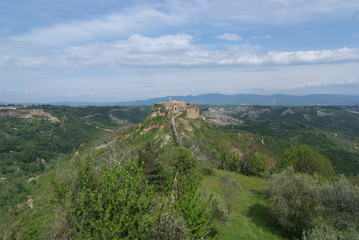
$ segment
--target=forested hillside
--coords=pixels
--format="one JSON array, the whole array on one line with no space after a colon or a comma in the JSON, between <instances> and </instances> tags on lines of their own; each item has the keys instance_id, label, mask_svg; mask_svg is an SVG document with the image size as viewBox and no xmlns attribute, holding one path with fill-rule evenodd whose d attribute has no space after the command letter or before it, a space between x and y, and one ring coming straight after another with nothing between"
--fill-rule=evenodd
<instances>
[{"instance_id":1,"label":"forested hillside","mask_svg":"<svg viewBox=\"0 0 359 240\"><path fill-rule=\"evenodd\" d=\"M45 105L43 106L32 106L24 107L18 106L16 110L0 110L0 150L1 168L1 173L5 175L18 171L29 172L35 172L44 168L47 162L52 161L55 156L67 153L85 143L96 135L102 133L111 132L120 127L137 123L143 119L149 112L149 107L137 107L133 108L121 107L84 107L52 106Z\"/></svg>"},{"instance_id":2,"label":"forested hillside","mask_svg":"<svg viewBox=\"0 0 359 240\"><path fill-rule=\"evenodd\" d=\"M304 144L312 147L328 157L332 161L338 172L354 175L359 175L359 106L315 106L295 107L231 106L204 106L204 113L208 121L222 129L226 129L231 131L240 130L253 133L257 136L261 136L265 145L270 145L271 149L280 157L284 149L294 145Z\"/></svg>"},{"instance_id":3,"label":"forested hillside","mask_svg":"<svg viewBox=\"0 0 359 240\"><path fill-rule=\"evenodd\" d=\"M4 106L0 110L0 213L8 206L16 204L28 195L26 184L34 182L46 168L51 168L53 163L62 159L69 153L75 151L84 146L97 137L106 135L121 127L138 123L149 113L150 109L148 106L128 107L94 107L88 106L84 107L56 106L42 105L40 106Z\"/></svg>"}]
</instances>

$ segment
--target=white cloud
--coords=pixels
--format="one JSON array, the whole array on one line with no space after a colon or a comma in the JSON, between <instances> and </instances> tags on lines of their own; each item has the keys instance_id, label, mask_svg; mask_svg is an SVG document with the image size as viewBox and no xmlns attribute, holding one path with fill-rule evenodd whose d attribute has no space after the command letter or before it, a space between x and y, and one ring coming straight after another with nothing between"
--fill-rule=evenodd
<instances>
[{"instance_id":1,"label":"white cloud","mask_svg":"<svg viewBox=\"0 0 359 240\"><path fill-rule=\"evenodd\" d=\"M358 84L359 82L359 81L357 81L352 78L348 78L348 79L344 81L340 81L335 84L343 84L350 85L354 83Z\"/></svg>"},{"instance_id":2,"label":"white cloud","mask_svg":"<svg viewBox=\"0 0 359 240\"><path fill-rule=\"evenodd\" d=\"M292 89L297 89L303 88L314 87L323 86L327 85L322 82L301 82L303 83L298 83L288 87L287 89L289 90Z\"/></svg>"},{"instance_id":3,"label":"white cloud","mask_svg":"<svg viewBox=\"0 0 359 240\"><path fill-rule=\"evenodd\" d=\"M354 60L359 60L359 49L345 47L340 49L334 50L315 50L307 51L285 52L269 52L263 60L263 62L271 62L275 64L293 64L308 63L306 64L315 63L319 63L334 62Z\"/></svg>"},{"instance_id":4,"label":"white cloud","mask_svg":"<svg viewBox=\"0 0 359 240\"><path fill-rule=\"evenodd\" d=\"M219 39L230 41L237 41L242 40L242 37L235 33L225 33L221 35L219 35L215 36Z\"/></svg>"},{"instance_id":5,"label":"white cloud","mask_svg":"<svg viewBox=\"0 0 359 240\"><path fill-rule=\"evenodd\" d=\"M285 52L279 51L273 51L263 54L257 54L254 49L236 47L225 50L208 50L196 45L192 36L187 34L165 35L157 37L148 37L138 34L133 34L126 39L112 43L102 42L79 46L70 47L60 52L46 52L35 55L27 52L23 49L23 56L18 52L13 52L12 48L4 46L0 49L2 56L0 59L0 66L7 67L21 67L33 69L60 68L93 68L118 69L133 68L137 69L150 68L160 68L164 69L173 68L182 68L186 67L193 68L222 68L238 66L261 66L284 65L295 65L325 63L348 61L359 61L359 49L346 47L334 50L318 50Z\"/></svg>"},{"instance_id":6,"label":"white cloud","mask_svg":"<svg viewBox=\"0 0 359 240\"><path fill-rule=\"evenodd\" d=\"M48 28L44 28L34 29L29 32L19 36L12 37L12 40L28 42L39 45L54 46L60 45L65 46L69 44L100 40L111 38L116 38L140 31L148 32L165 25L170 25L179 23L183 21L180 16L173 14L166 14L158 10L150 8L146 8L141 10L137 9L127 12L109 15L104 17L87 21L64 23L58 24Z\"/></svg>"},{"instance_id":7,"label":"white cloud","mask_svg":"<svg viewBox=\"0 0 359 240\"><path fill-rule=\"evenodd\" d=\"M171 67L179 67L195 65L199 64L205 57L209 57L207 52L191 44L192 36L186 34L166 35L155 38L146 37L138 34L131 35L127 40L119 41L115 43L98 43L85 46L72 47L67 49L62 57L63 59L70 60L69 67L71 67L71 59L76 59L77 63L78 64L85 67L92 66L119 67L133 67L140 68L153 67L155 68L160 67L164 68Z\"/></svg>"},{"instance_id":8,"label":"white cloud","mask_svg":"<svg viewBox=\"0 0 359 240\"><path fill-rule=\"evenodd\" d=\"M265 39L270 39L273 37L270 35L261 35L257 36L252 36L251 38L252 40Z\"/></svg>"}]
</instances>

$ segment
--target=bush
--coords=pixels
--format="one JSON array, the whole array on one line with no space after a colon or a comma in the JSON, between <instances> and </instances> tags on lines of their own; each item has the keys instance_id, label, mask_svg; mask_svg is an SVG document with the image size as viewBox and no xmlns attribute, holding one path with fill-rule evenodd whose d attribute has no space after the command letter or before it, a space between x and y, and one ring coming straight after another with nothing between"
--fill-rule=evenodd
<instances>
[{"instance_id":1,"label":"bush","mask_svg":"<svg viewBox=\"0 0 359 240\"><path fill-rule=\"evenodd\" d=\"M239 195L242 190L242 186L232 179L233 178L231 175L227 174L220 177L220 184L223 194L226 205L229 210L235 205L238 199Z\"/></svg>"},{"instance_id":2,"label":"bush","mask_svg":"<svg viewBox=\"0 0 359 240\"><path fill-rule=\"evenodd\" d=\"M211 203L213 207L214 208L212 217L223 223L227 222L229 219L230 214L228 209L225 204L221 199L217 198L213 198L212 203Z\"/></svg>"},{"instance_id":3,"label":"bush","mask_svg":"<svg viewBox=\"0 0 359 240\"><path fill-rule=\"evenodd\" d=\"M293 168L288 168L288 169L279 174L274 174L269 181L268 192L270 200L272 204L272 209L274 214L280 223L291 233L298 236L303 233L303 229L307 229L312 227L314 218L318 215L318 206L320 189L316 179L310 175L304 174L296 173Z\"/></svg>"},{"instance_id":4,"label":"bush","mask_svg":"<svg viewBox=\"0 0 359 240\"><path fill-rule=\"evenodd\" d=\"M176 216L175 212L171 211L167 209L162 209L161 213L158 215L154 223L150 228L147 233L147 235L146 239L163 240L161 239L174 240L184 240L188 239L188 231L186 227L185 223L183 219Z\"/></svg>"},{"instance_id":5,"label":"bush","mask_svg":"<svg viewBox=\"0 0 359 240\"><path fill-rule=\"evenodd\" d=\"M105 165L97 174L88 160L84 165L80 167L77 186L73 188L69 195L69 203L70 223L76 230L76 239L143 239L149 222L147 215L152 202L152 193L143 182L142 168L138 167L133 161L127 163L123 163L119 166L117 165L112 169Z\"/></svg>"},{"instance_id":6,"label":"bush","mask_svg":"<svg viewBox=\"0 0 359 240\"><path fill-rule=\"evenodd\" d=\"M214 176L215 173L214 172L212 168L202 168L202 174L205 176Z\"/></svg>"},{"instance_id":7,"label":"bush","mask_svg":"<svg viewBox=\"0 0 359 240\"><path fill-rule=\"evenodd\" d=\"M262 162L260 160L258 155L256 154L254 154L250 157L249 162L249 173L255 175L261 175L266 169L266 168Z\"/></svg>"},{"instance_id":8,"label":"bush","mask_svg":"<svg viewBox=\"0 0 359 240\"><path fill-rule=\"evenodd\" d=\"M317 174L328 179L334 178L335 172L333 166L329 159L325 156L314 150L308 146L304 145L293 147L284 152L284 158L280 164L280 168L286 168L292 166L297 172L310 174L311 175Z\"/></svg>"},{"instance_id":9,"label":"bush","mask_svg":"<svg viewBox=\"0 0 359 240\"><path fill-rule=\"evenodd\" d=\"M345 176L340 176L336 181L319 184L318 179L307 174L300 173L296 173L293 168L289 168L279 174L273 175L269 182L268 191L270 199L272 203L272 209L279 222L293 234L297 236L303 231L303 239L357 239L353 236L359 236L359 188L350 184Z\"/></svg>"},{"instance_id":10,"label":"bush","mask_svg":"<svg viewBox=\"0 0 359 240\"><path fill-rule=\"evenodd\" d=\"M303 231L303 235L302 239L305 240L343 240L345 239L343 234L339 231L327 225L321 225L321 226L313 228L313 229L307 231Z\"/></svg>"},{"instance_id":11,"label":"bush","mask_svg":"<svg viewBox=\"0 0 359 240\"><path fill-rule=\"evenodd\" d=\"M250 175L262 175L266 169L265 165L260 161L260 156L254 153L253 154L249 154L244 156L242 160L241 158L241 171L243 174Z\"/></svg>"},{"instance_id":12,"label":"bush","mask_svg":"<svg viewBox=\"0 0 359 240\"><path fill-rule=\"evenodd\" d=\"M321 190L321 196L320 201L324 209L324 214L326 221L334 227L339 230L343 230L351 228L355 228L359 227L359 188L350 184L346 177L342 175L336 181L331 184L325 184Z\"/></svg>"}]
</instances>

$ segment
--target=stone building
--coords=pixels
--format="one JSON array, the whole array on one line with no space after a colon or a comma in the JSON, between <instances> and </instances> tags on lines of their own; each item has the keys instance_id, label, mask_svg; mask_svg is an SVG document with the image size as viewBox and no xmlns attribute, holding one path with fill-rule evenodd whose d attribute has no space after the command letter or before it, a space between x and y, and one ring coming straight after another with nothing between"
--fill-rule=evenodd
<instances>
[{"instance_id":1,"label":"stone building","mask_svg":"<svg viewBox=\"0 0 359 240\"><path fill-rule=\"evenodd\" d=\"M153 110L152 117L154 117L160 115L166 115L166 113L170 112L176 114L183 113L181 112L186 112L186 117L196 119L194 118L199 118L203 115L200 115L200 111L198 105L193 103L187 103L183 101L173 101L171 96L170 98L169 96L169 102L161 102L154 105Z\"/></svg>"}]
</instances>

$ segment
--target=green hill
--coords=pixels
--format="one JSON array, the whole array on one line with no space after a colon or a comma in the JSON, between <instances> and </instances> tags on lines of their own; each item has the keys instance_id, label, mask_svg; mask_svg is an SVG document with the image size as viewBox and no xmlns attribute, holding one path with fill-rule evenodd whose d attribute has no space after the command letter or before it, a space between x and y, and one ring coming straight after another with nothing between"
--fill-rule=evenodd
<instances>
[{"instance_id":1,"label":"green hill","mask_svg":"<svg viewBox=\"0 0 359 240\"><path fill-rule=\"evenodd\" d=\"M57 162L68 158L67 154L71 154L85 147L91 141L97 138L101 138L101 141L106 141L106 136L116 132L119 127L128 126L140 122L150 111L150 107L96 107L88 106L84 107L58 106L40 105L42 106L16 106L5 108L0 110L0 215L5 214L8 208L20 204L30 193L29 186L34 185L43 172L53 168Z\"/></svg>"},{"instance_id":2,"label":"green hill","mask_svg":"<svg viewBox=\"0 0 359 240\"><path fill-rule=\"evenodd\" d=\"M87 140L84 144L48 163L41 174L29 181L23 179L20 192L3 206L0 232L3 239L290 239L301 236L291 230L273 209L275 202L272 195L268 195L268 178L280 176L284 159L296 166L296 151L289 152L291 158L286 159L279 151L293 145L272 136L267 138L248 129L221 129L204 120L202 115L195 115L187 110L175 111L156 106L154 112L139 123L116 129L109 124L104 126L114 130ZM310 218L310 229L322 223L327 224L325 214L321 212L328 208L318 201L313 209L317 218ZM332 180L321 177L316 180L311 180L318 189L325 188ZM356 199L355 191L348 187L348 199ZM319 156L315 150L310 150L308 156ZM313 176L303 173L303 179L317 177ZM3 186L2 191L6 195L7 188ZM356 213L356 203L351 206ZM139 116L135 108L133 114Z\"/></svg>"},{"instance_id":3,"label":"green hill","mask_svg":"<svg viewBox=\"0 0 359 240\"><path fill-rule=\"evenodd\" d=\"M63 156L60 160L47 166L47 171L39 177L24 184L25 193L12 203L18 207L8 209L5 215L2 232L6 235L24 239L45 239L59 231L59 236L71 230L66 224L67 214L66 201L68 188L76 179L81 164L85 162L92 162L92 167L96 168L108 164L114 164L119 161L127 161L141 156L147 144L151 142L151 152L155 157L156 163L160 166L162 178L159 183L154 182L154 186L159 189L155 191L156 198L163 198L172 187L176 166L176 162L181 146L188 150L189 154L194 155L198 166L195 176L200 176L201 169L208 169L220 167L230 161L233 166L239 163L234 162L238 154L244 155L239 148L249 143L244 138L251 139L255 145L255 139L250 136L241 137L237 134L227 134L216 129L201 119L189 119L182 115L175 118L176 128L180 137L184 141L180 144L176 143L171 125L172 114L168 113L167 115L154 117L149 116L138 125L134 125L127 130L118 130L114 132L110 132L105 136L94 140L73 152ZM232 147L238 144L236 151L231 151ZM260 184L264 184L262 180L256 179ZM33 204L33 208L29 208L29 202ZM207 190L205 194L209 195L211 191ZM205 178L201 185L208 180ZM223 159L218 162L218 158Z\"/></svg>"},{"instance_id":4,"label":"green hill","mask_svg":"<svg viewBox=\"0 0 359 240\"><path fill-rule=\"evenodd\" d=\"M263 138L263 143L269 145L280 156L284 149L294 145L304 144L312 147L328 157L332 162L339 172L351 175L359 175L359 107L357 106L315 106L295 107L245 106L208 106L204 108L207 119L221 129L227 129L231 131L238 130L252 133Z\"/></svg>"}]
</instances>

